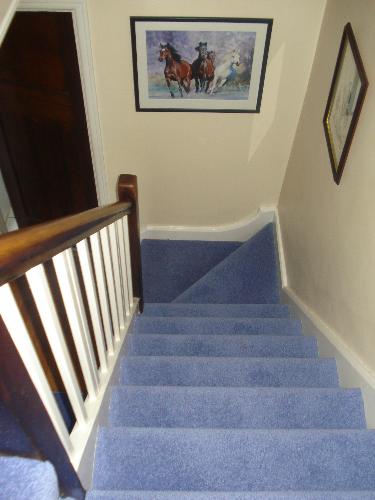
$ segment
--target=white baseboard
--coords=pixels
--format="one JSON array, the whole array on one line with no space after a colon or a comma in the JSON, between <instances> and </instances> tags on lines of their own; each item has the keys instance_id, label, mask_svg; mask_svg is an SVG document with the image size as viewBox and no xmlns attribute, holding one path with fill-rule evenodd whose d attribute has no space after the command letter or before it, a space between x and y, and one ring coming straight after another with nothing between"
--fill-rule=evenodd
<instances>
[{"instance_id":1,"label":"white baseboard","mask_svg":"<svg viewBox=\"0 0 375 500\"><path fill-rule=\"evenodd\" d=\"M141 239L159 239L182 240L220 241L246 241L254 235L265 226L269 223L275 221L275 207L261 207L256 213L241 220L234 223L217 226L159 226L147 225L141 232Z\"/></svg>"},{"instance_id":2,"label":"white baseboard","mask_svg":"<svg viewBox=\"0 0 375 500\"><path fill-rule=\"evenodd\" d=\"M369 367L343 340L336 331L331 328L289 288L285 287L282 294L283 302L289 304L295 317L299 318L302 322L304 335L314 335L318 340L319 354L323 357L334 357L337 363L340 385L347 388L359 387L362 391L364 403L367 425L370 428L375 428L375 373Z\"/></svg>"},{"instance_id":3,"label":"white baseboard","mask_svg":"<svg viewBox=\"0 0 375 500\"><path fill-rule=\"evenodd\" d=\"M277 246L279 265L280 269L281 281L283 288L288 287L287 271L285 257L283 241L280 221L279 214L277 209L275 209L275 224L276 232Z\"/></svg>"},{"instance_id":4,"label":"white baseboard","mask_svg":"<svg viewBox=\"0 0 375 500\"><path fill-rule=\"evenodd\" d=\"M125 332L121 341L121 348L116 359L114 364L110 367L111 371L109 381L106 387L100 403L100 409L95 418L90 435L78 466L75 466L79 478L85 490L90 490L92 487L93 471L95 455L95 450L97 439L97 431L99 426L104 426L108 425L108 415L111 395L113 386L117 385L119 379L120 361L126 347L126 339L128 331L132 328L133 323L138 313L138 299L135 299L134 307L132 312L132 316L128 317L125 326Z\"/></svg>"}]
</instances>

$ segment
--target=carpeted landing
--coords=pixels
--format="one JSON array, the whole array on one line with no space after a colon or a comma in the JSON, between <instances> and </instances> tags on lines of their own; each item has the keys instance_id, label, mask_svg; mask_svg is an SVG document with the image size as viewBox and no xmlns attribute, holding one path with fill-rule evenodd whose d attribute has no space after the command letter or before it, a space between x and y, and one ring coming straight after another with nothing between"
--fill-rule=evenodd
<instances>
[{"instance_id":1,"label":"carpeted landing","mask_svg":"<svg viewBox=\"0 0 375 500\"><path fill-rule=\"evenodd\" d=\"M122 358L118 383L112 391L107 425L99 429L98 433L92 490L86 497L90 500L192 500L305 499L324 500L375 499L375 432L366 429L362 397L358 389L340 389L335 359L319 359L316 338L304 336L299 322L291 318L288 307L279 303L278 267L272 226L268 226L249 241L228 251L218 263L218 251L214 249L211 269L205 267L210 260L209 245L200 242L205 250L204 266L193 269L199 260L199 251L190 262L185 262L179 278L177 269L168 273L163 290L163 266L174 265L197 249L196 242L172 242L167 254L170 261L155 259L155 252L148 266L160 264L155 283L148 270L146 297L153 296L153 303L147 303L143 315L138 318L127 340L126 355ZM160 243L150 242L147 246L156 248ZM187 279L188 269L196 282Z\"/></svg>"}]
</instances>

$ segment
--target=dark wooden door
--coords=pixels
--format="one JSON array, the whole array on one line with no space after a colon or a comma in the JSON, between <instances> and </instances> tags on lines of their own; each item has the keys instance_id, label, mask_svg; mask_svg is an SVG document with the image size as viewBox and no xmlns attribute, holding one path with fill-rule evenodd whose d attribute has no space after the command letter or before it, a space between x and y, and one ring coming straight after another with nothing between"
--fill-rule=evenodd
<instances>
[{"instance_id":1,"label":"dark wooden door","mask_svg":"<svg viewBox=\"0 0 375 500\"><path fill-rule=\"evenodd\" d=\"M70 13L18 12L15 16L0 50L0 166L18 224L22 227L68 215L97 206L97 199L76 49L72 17Z\"/></svg>"}]
</instances>

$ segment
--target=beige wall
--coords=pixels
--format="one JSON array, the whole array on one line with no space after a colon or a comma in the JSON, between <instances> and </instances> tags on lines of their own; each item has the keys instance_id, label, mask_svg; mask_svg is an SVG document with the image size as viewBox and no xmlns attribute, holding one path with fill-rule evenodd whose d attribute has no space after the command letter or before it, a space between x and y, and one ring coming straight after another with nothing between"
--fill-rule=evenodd
<instances>
[{"instance_id":1,"label":"beige wall","mask_svg":"<svg viewBox=\"0 0 375 500\"><path fill-rule=\"evenodd\" d=\"M307 85L326 0L206 0L183 2L168 0L88 0L92 42L100 113L110 190L113 190L117 176L123 172L134 173L139 176L141 196L141 218L143 224L174 225L216 225L233 222L253 213L261 205L276 205L279 195ZM240 114L178 113L135 113L129 23L129 15L183 16L262 17L275 18L261 112L257 115Z\"/></svg>"},{"instance_id":2,"label":"beige wall","mask_svg":"<svg viewBox=\"0 0 375 500\"><path fill-rule=\"evenodd\" d=\"M327 7L312 73L279 203L282 231L285 248L289 285L296 294L326 322L371 369L375 370L375 143L375 38L374 34L375 2L371 0L328 0ZM329 159L322 124L322 119L343 28L349 20L352 25L370 84L365 102L340 185L336 186L332 178Z\"/></svg>"}]
</instances>

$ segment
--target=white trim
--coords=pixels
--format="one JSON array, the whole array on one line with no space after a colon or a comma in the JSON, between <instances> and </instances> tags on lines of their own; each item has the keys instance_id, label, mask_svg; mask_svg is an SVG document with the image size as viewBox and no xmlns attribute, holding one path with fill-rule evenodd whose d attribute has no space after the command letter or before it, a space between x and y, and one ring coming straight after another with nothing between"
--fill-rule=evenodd
<instances>
[{"instance_id":1,"label":"white trim","mask_svg":"<svg viewBox=\"0 0 375 500\"><path fill-rule=\"evenodd\" d=\"M71 459L84 488L88 491L92 486L92 478L97 432L97 428L101 425L106 425L109 408L112 387L118 383L120 365L120 361L126 337L139 310L139 304L138 299L134 298L134 302L130 312L130 316L126 317L124 328L121 332L121 339L116 344L115 354L108 357L108 371L101 374L101 387L96 401L87 403L86 404L88 415L88 425L84 428L75 426L71 434L71 438L74 448L78 451Z\"/></svg>"},{"instance_id":2,"label":"white trim","mask_svg":"<svg viewBox=\"0 0 375 500\"><path fill-rule=\"evenodd\" d=\"M8 7L4 7L5 12L4 13L0 21L0 45L1 45L10 25L15 13L17 8L18 0L8 0ZM7 0L3 0L1 3L5 4Z\"/></svg>"},{"instance_id":3,"label":"white trim","mask_svg":"<svg viewBox=\"0 0 375 500\"><path fill-rule=\"evenodd\" d=\"M26 11L72 12L76 45L81 79L84 103L94 174L96 188L99 206L104 205L110 202L110 198L108 192L108 185L104 158L104 154L99 116L95 80L93 61L90 38L90 34L86 0L19 0L17 10Z\"/></svg>"},{"instance_id":4,"label":"white trim","mask_svg":"<svg viewBox=\"0 0 375 500\"><path fill-rule=\"evenodd\" d=\"M152 239L190 240L213 241L245 241L254 235L265 226L275 220L276 207L260 207L255 214L248 216L240 221L224 225L216 226L159 226L147 225L141 232L141 239L151 238Z\"/></svg>"},{"instance_id":5,"label":"white trim","mask_svg":"<svg viewBox=\"0 0 375 500\"><path fill-rule=\"evenodd\" d=\"M275 209L275 222L276 232L277 244L279 264L280 269L282 288L287 287L288 285L287 271L286 264L284 248L282 234L280 219L278 209Z\"/></svg>"},{"instance_id":6,"label":"white trim","mask_svg":"<svg viewBox=\"0 0 375 500\"><path fill-rule=\"evenodd\" d=\"M324 322L321 317L304 302L297 295L294 291L287 287L283 291L284 302L291 305L293 313L302 321L304 334L316 336L318 341L320 355L326 357L334 357L337 362L340 384L343 387L360 387L363 395L367 424L369 428L375 428L375 373L353 350L340 336L338 332Z\"/></svg>"}]
</instances>

